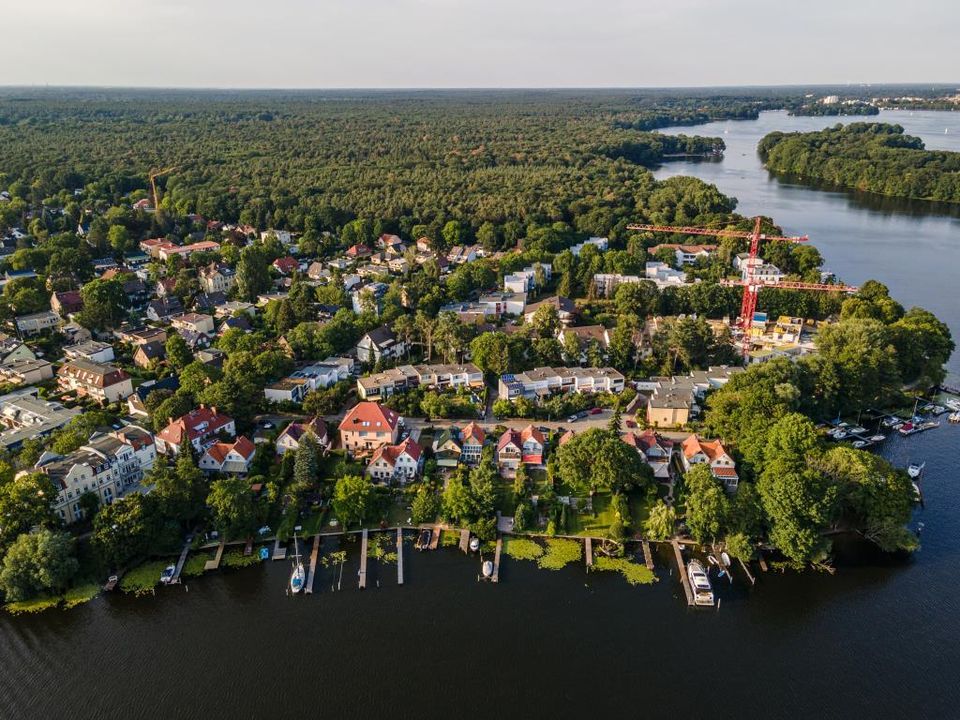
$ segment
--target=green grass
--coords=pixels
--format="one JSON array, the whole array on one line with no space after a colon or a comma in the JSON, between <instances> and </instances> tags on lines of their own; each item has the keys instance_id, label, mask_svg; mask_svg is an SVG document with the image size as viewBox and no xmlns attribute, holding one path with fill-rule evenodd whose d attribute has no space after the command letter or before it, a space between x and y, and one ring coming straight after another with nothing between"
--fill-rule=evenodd
<instances>
[{"instance_id":1,"label":"green grass","mask_svg":"<svg viewBox=\"0 0 960 720\"><path fill-rule=\"evenodd\" d=\"M62 600L62 596L53 596L44 595L28 600L8 603L4 606L7 611L14 615L36 613L58 606Z\"/></svg>"},{"instance_id":2,"label":"green grass","mask_svg":"<svg viewBox=\"0 0 960 720\"><path fill-rule=\"evenodd\" d=\"M459 547L459 536L458 532L445 530L441 532L440 545L443 547Z\"/></svg>"},{"instance_id":3,"label":"green grass","mask_svg":"<svg viewBox=\"0 0 960 720\"><path fill-rule=\"evenodd\" d=\"M504 538L503 551L507 556L517 560L538 560L544 553L544 549L540 544L533 540L525 538L511 537Z\"/></svg>"},{"instance_id":4,"label":"green grass","mask_svg":"<svg viewBox=\"0 0 960 720\"><path fill-rule=\"evenodd\" d=\"M151 592L160 581L160 576L162 572L170 563L166 561L159 560L147 562L126 573L120 580L120 588L123 592L143 595Z\"/></svg>"},{"instance_id":5,"label":"green grass","mask_svg":"<svg viewBox=\"0 0 960 720\"><path fill-rule=\"evenodd\" d=\"M197 553L189 556L183 566L181 574L187 577L194 577L202 575L205 569L206 562L213 559L213 555L206 553Z\"/></svg>"},{"instance_id":6,"label":"green grass","mask_svg":"<svg viewBox=\"0 0 960 720\"><path fill-rule=\"evenodd\" d=\"M655 574L645 566L631 561L625 558L614 558L603 556L595 558L594 562L593 569L601 571L609 571L620 572L630 585L652 584L657 581Z\"/></svg>"},{"instance_id":7,"label":"green grass","mask_svg":"<svg viewBox=\"0 0 960 720\"><path fill-rule=\"evenodd\" d=\"M100 593L101 589L100 585L96 583L87 583L69 589L63 596L64 605L65 609L69 609L93 599Z\"/></svg>"},{"instance_id":8,"label":"green grass","mask_svg":"<svg viewBox=\"0 0 960 720\"><path fill-rule=\"evenodd\" d=\"M220 562L222 567L234 568L247 567L261 563L256 547L253 552L246 557L241 549L237 549L224 552Z\"/></svg>"},{"instance_id":9,"label":"green grass","mask_svg":"<svg viewBox=\"0 0 960 720\"><path fill-rule=\"evenodd\" d=\"M547 549L545 554L538 558L538 564L541 569L559 570L570 563L579 561L582 557L582 547L578 541L560 538L550 538L546 540Z\"/></svg>"}]
</instances>

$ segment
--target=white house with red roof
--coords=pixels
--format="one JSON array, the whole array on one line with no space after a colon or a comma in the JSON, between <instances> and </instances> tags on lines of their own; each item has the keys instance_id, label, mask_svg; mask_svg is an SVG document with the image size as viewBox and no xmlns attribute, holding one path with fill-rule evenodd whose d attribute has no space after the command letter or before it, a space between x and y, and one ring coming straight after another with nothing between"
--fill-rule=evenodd
<instances>
[{"instance_id":1,"label":"white house with red roof","mask_svg":"<svg viewBox=\"0 0 960 720\"><path fill-rule=\"evenodd\" d=\"M288 256L275 259L271 265L282 275L289 275L299 268L299 262L291 256Z\"/></svg>"},{"instance_id":2,"label":"white house with red roof","mask_svg":"<svg viewBox=\"0 0 960 720\"><path fill-rule=\"evenodd\" d=\"M465 464L476 465L480 462L486 437L484 430L475 422L472 422L463 428L461 436L461 459Z\"/></svg>"},{"instance_id":3,"label":"white house with red roof","mask_svg":"<svg viewBox=\"0 0 960 720\"><path fill-rule=\"evenodd\" d=\"M396 443L402 418L394 411L378 403L365 401L359 403L349 410L339 426L340 441L343 449L353 452L374 451L381 446Z\"/></svg>"},{"instance_id":4,"label":"white house with red roof","mask_svg":"<svg viewBox=\"0 0 960 720\"><path fill-rule=\"evenodd\" d=\"M408 438L396 445L383 445L376 449L366 469L367 474L375 480L389 482L394 480L404 484L416 478L419 474L422 467L423 457L421 447L412 438Z\"/></svg>"},{"instance_id":5,"label":"white house with red roof","mask_svg":"<svg viewBox=\"0 0 960 720\"><path fill-rule=\"evenodd\" d=\"M541 432L532 425L529 425L522 430L508 429L499 438L497 446L497 463L501 474L509 474L515 472L521 462L526 465L542 465L544 461L545 438Z\"/></svg>"},{"instance_id":6,"label":"white house with red roof","mask_svg":"<svg viewBox=\"0 0 960 720\"><path fill-rule=\"evenodd\" d=\"M694 464L708 463L711 469L712 475L723 483L728 491L735 491L738 485L738 475L735 468L735 462L726 451L719 440L704 440L693 434L686 438L681 445L681 457L684 468L687 472Z\"/></svg>"},{"instance_id":7,"label":"white house with red roof","mask_svg":"<svg viewBox=\"0 0 960 720\"><path fill-rule=\"evenodd\" d=\"M624 442L637 450L643 460L649 464L657 480L670 480L670 463L674 449L674 441L667 439L650 428L640 433L627 433L622 436Z\"/></svg>"},{"instance_id":8,"label":"white house with red roof","mask_svg":"<svg viewBox=\"0 0 960 720\"><path fill-rule=\"evenodd\" d=\"M234 419L217 411L216 407L202 406L176 419L171 418L169 424L156 435L157 450L161 453L173 456L177 455L186 442L192 444L197 452L203 452L205 441L215 438L222 433L232 437L236 436Z\"/></svg>"},{"instance_id":9,"label":"white house with red roof","mask_svg":"<svg viewBox=\"0 0 960 720\"><path fill-rule=\"evenodd\" d=\"M232 442L216 442L209 446L200 458L198 465L200 469L206 472L219 472L237 474L244 474L248 472L256 451L254 443L245 436L241 436Z\"/></svg>"}]
</instances>

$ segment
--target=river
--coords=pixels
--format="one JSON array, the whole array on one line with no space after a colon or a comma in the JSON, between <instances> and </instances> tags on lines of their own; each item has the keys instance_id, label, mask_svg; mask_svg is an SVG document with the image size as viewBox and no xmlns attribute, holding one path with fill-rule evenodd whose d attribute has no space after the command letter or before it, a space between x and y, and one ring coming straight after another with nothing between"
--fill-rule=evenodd
<instances>
[{"instance_id":1,"label":"river","mask_svg":"<svg viewBox=\"0 0 960 720\"><path fill-rule=\"evenodd\" d=\"M504 718L637 717L850 718L957 717L960 695L954 675L960 661L959 598L957 575L960 498L956 457L960 427L947 426L909 438L892 437L883 451L898 466L926 459L925 505L914 521L925 523L921 550L909 559L840 551L836 575L762 573L754 590L738 575L733 586L718 585L719 611L689 610L666 554L657 557L659 584L631 589L619 576L585 572L579 565L555 573L506 559L498 586L476 582L479 563L450 548L420 555L406 544L404 585L398 588L393 566L374 567L368 590L356 590L357 549L351 548L342 591L333 592L334 570L323 570L313 596L290 598L283 593L289 567L285 562L213 574L141 599L112 594L75 609L25 617L0 616L0 718L78 720L93 718L377 718L500 717ZM723 135L729 147L721 163L672 164L658 174L685 171L705 178L739 199L741 212L771 214L789 233L808 232L836 273L852 283L873 277L886 281L897 298L933 309L960 335L960 307L956 292L958 224L949 216L873 206L846 194L814 190L770 179L753 154L756 140L771 129L818 128L835 120L764 113L758 121L712 124L682 131ZM901 113L883 113L935 144L938 125L950 125L949 143L960 137L960 115L916 113L913 127Z\"/></svg>"}]
</instances>

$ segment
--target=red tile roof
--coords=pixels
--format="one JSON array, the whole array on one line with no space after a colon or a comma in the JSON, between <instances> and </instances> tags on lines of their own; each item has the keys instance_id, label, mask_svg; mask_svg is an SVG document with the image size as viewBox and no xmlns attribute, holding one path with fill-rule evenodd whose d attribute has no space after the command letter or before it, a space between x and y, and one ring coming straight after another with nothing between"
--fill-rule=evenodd
<instances>
[{"instance_id":1,"label":"red tile roof","mask_svg":"<svg viewBox=\"0 0 960 720\"><path fill-rule=\"evenodd\" d=\"M476 444L482 445L485 440L485 431L473 421L463 428L462 435L463 441L474 440Z\"/></svg>"},{"instance_id":2,"label":"red tile roof","mask_svg":"<svg viewBox=\"0 0 960 720\"><path fill-rule=\"evenodd\" d=\"M229 416L217 412L215 408L202 406L172 421L156 435L165 442L178 445L182 442L185 434L188 441L207 435L214 434L233 421Z\"/></svg>"},{"instance_id":3,"label":"red tile roof","mask_svg":"<svg viewBox=\"0 0 960 720\"><path fill-rule=\"evenodd\" d=\"M408 438L397 445L383 445L376 449L371 457L370 464L382 459L391 466L395 465L398 457L405 453L415 461L419 462L422 452L421 446L410 438Z\"/></svg>"},{"instance_id":4,"label":"red tile roof","mask_svg":"<svg viewBox=\"0 0 960 720\"><path fill-rule=\"evenodd\" d=\"M397 427L400 417L396 412L375 402L364 401L351 408L339 425L339 429L343 431L358 431L368 427L373 428L386 427L392 430ZM365 422L370 424L364 427Z\"/></svg>"}]
</instances>

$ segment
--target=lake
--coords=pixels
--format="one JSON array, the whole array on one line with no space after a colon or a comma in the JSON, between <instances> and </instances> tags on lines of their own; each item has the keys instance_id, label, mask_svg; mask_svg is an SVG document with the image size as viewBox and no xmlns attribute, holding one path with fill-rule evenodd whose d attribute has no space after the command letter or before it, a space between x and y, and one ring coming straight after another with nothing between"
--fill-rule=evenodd
<instances>
[{"instance_id":1,"label":"lake","mask_svg":"<svg viewBox=\"0 0 960 720\"><path fill-rule=\"evenodd\" d=\"M393 566L373 567L368 590L356 590L357 549L351 548L341 591L332 591L336 571L323 569L313 596L291 598L283 594L290 566L285 562L214 574L140 599L113 594L76 609L15 618L0 613L0 718L255 718L498 717L509 718L636 717L849 718L956 717L960 694L954 676L960 661L957 578L960 495L957 456L960 427L945 426L910 438L892 438L882 452L900 467L925 459L922 549L910 559L840 548L836 575L762 573L751 590L739 574L733 587L717 583L720 609L688 610L667 554L657 556L659 584L633 589L618 577L571 566L560 572L539 571L533 564L504 560L500 585L476 582L480 562L451 549L421 554L405 546L405 584L398 588ZM755 157L756 140L772 129L814 129L836 121L832 118L790 118L781 113L764 113L759 120L681 129L688 133L723 135L729 149L719 163L673 164L658 171L659 176L683 172L699 175L739 199L741 212L769 214L790 233L808 233L834 272L852 283L879 277L904 303L924 305L945 319L960 337L960 306L956 294L958 220L909 208L887 209L843 193L819 191L770 179ZM960 113L883 113L935 146L960 138Z\"/></svg>"}]
</instances>

